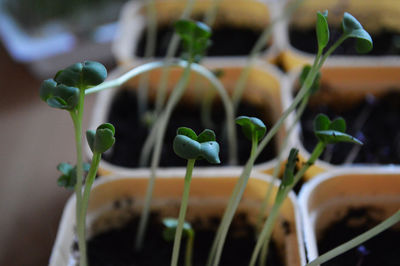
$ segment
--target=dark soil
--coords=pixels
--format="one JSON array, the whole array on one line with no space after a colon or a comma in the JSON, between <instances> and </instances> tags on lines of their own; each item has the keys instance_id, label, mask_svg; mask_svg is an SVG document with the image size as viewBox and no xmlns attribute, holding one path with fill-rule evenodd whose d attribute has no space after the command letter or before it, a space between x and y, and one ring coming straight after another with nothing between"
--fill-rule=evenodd
<instances>
[{"instance_id":1,"label":"dark soil","mask_svg":"<svg viewBox=\"0 0 400 266\"><path fill-rule=\"evenodd\" d=\"M116 131L115 135L116 141L111 151L104 154L104 159L116 165L128 167L137 167L142 146L148 134L148 128L138 121L137 108L137 101L136 94L131 91L125 90L121 90L115 97L108 118L108 122L112 123L115 127ZM197 105L180 105L174 110L167 129L161 156L160 166L186 166L186 161L178 157L173 151L172 144L178 128L183 126L191 128L198 134L206 128L201 124L200 113L201 107ZM225 113L221 103L216 103L213 108L212 117L215 126L214 130L216 134L218 143L220 144L220 154L221 164L227 164L228 160L228 152L226 134L224 125ZM238 138L237 142L239 163L244 164L247 160L250 154L251 145L250 141L245 138L239 128L237 132ZM243 115L261 117L267 115L253 106L246 104L241 104L239 107L238 115ZM257 163L269 161L275 157L276 151L273 141L263 152L256 161ZM197 160L196 165L205 166L211 166L204 160ZM270 122L264 121L268 128L272 127Z\"/></svg>"},{"instance_id":2,"label":"dark soil","mask_svg":"<svg viewBox=\"0 0 400 266\"><path fill-rule=\"evenodd\" d=\"M345 108L334 108L333 106L321 103L315 104L309 104L301 120L303 139L303 143L306 149L311 152L317 142L317 140L313 132L313 121L317 114L322 113L326 114L331 119L341 116L346 120L347 126L347 133L356 137L361 140L364 144L360 149L353 163L392 164L398 164L400 161L400 92L392 91L378 98L368 94L362 101ZM328 147L320 159L336 164L340 164L344 162L354 145L355 144L340 143ZM360 126L357 125L362 114L366 114L366 122ZM337 101L336 106L342 106ZM321 91L325 90L322 86Z\"/></svg>"},{"instance_id":3,"label":"dark soil","mask_svg":"<svg viewBox=\"0 0 400 266\"><path fill-rule=\"evenodd\" d=\"M170 265L173 243L166 242L162 237L163 226L159 216L152 213L148 230L144 244L144 248L139 254L133 251L134 238L139 218L135 218L125 226L119 229L115 229L98 235L88 241L88 256L90 265L101 266L155 266ZM234 220L227 238L220 266L234 266L248 265L251 254L256 242L254 228L248 223L245 215L238 215ZM210 218L207 222L197 221L193 222L192 225L195 231L195 238L193 254L193 266L204 266L219 222L219 218ZM278 266L282 265L281 259L273 241L268 254L268 265ZM182 238L182 245L180 251L180 265L183 265L186 241Z\"/></svg>"},{"instance_id":4,"label":"dark soil","mask_svg":"<svg viewBox=\"0 0 400 266\"><path fill-rule=\"evenodd\" d=\"M400 230L390 229L385 231L364 243L360 246L349 251L321 265L334 266L398 266L400 261L400 247L399 243L400 235ZM360 208L356 209L350 209L344 218L331 224L321 235L321 237L318 241L318 248L320 255L370 229L379 223L370 216L369 212L379 210L368 208Z\"/></svg>"},{"instance_id":5,"label":"dark soil","mask_svg":"<svg viewBox=\"0 0 400 266\"><path fill-rule=\"evenodd\" d=\"M249 54L254 45L261 34L261 30L255 30L248 28L234 28L227 25L214 29L211 38L211 45L207 51L207 56L222 56L245 55ZM173 29L168 26L162 26L157 29L157 37L155 56L158 57L165 57L168 45L173 34ZM146 30L144 30L139 40L138 46L135 52L137 57L144 57L146 38ZM176 56L180 56L181 52L181 49L179 49Z\"/></svg>"},{"instance_id":6,"label":"dark soil","mask_svg":"<svg viewBox=\"0 0 400 266\"><path fill-rule=\"evenodd\" d=\"M380 56L385 55L400 55L400 33L396 33L385 31L375 34L371 34L373 41L373 49L368 53L366 55ZM292 26L289 30L289 39L292 46L299 50L309 53L315 54L317 51L317 43L315 29L300 29ZM361 55L363 54L358 54L355 48L355 39L348 39L341 45L337 48L333 54L340 55ZM330 42L327 47L329 47L341 36L342 31L337 28L330 28Z\"/></svg>"}]
</instances>

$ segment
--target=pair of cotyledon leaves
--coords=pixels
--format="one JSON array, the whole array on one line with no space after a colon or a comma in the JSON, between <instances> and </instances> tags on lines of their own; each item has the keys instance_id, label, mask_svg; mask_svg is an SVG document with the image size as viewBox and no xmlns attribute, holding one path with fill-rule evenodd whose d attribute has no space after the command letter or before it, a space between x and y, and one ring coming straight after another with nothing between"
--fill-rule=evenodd
<instances>
[{"instance_id":1,"label":"pair of cotyledon leaves","mask_svg":"<svg viewBox=\"0 0 400 266\"><path fill-rule=\"evenodd\" d=\"M212 130L206 129L198 135L191 129L186 127L180 127L177 131L177 135L173 142L173 149L176 154L180 157L187 160L194 159L205 159L209 162L215 164L220 164L219 153L219 144L215 141L216 139L215 133Z\"/></svg>"},{"instance_id":2,"label":"pair of cotyledon leaves","mask_svg":"<svg viewBox=\"0 0 400 266\"><path fill-rule=\"evenodd\" d=\"M331 144L341 142L349 142L362 145L363 143L359 140L345 133L346 129L346 121L342 118L337 118L332 121L327 116L323 114L318 114L314 121L314 132L317 138L322 142L326 144Z\"/></svg>"},{"instance_id":3,"label":"pair of cotyledon leaves","mask_svg":"<svg viewBox=\"0 0 400 266\"><path fill-rule=\"evenodd\" d=\"M350 14L345 11L342 21L342 26L343 34L348 38L356 38L356 51L360 53L366 53L370 51L373 46L373 42L371 37L367 31L365 31L359 21ZM316 31L319 50L323 50L329 42L329 29L327 20L328 12L326 11L322 13L317 11L317 16Z\"/></svg>"},{"instance_id":4,"label":"pair of cotyledon leaves","mask_svg":"<svg viewBox=\"0 0 400 266\"><path fill-rule=\"evenodd\" d=\"M106 151L111 148L115 141L115 130L112 124L106 123L99 126L96 131L92 130L87 130L86 135L89 146L93 153L102 153ZM73 189L76 183L76 166L73 166L67 163L61 163L56 167L62 174L59 178L57 182L59 186L64 187L69 189ZM83 170L87 172L90 168L90 164L84 163L83 166Z\"/></svg>"},{"instance_id":5,"label":"pair of cotyledon leaves","mask_svg":"<svg viewBox=\"0 0 400 266\"><path fill-rule=\"evenodd\" d=\"M182 127L177 130L177 135L174 140L173 147L176 154L180 157L188 160L191 159L206 159L208 162L216 164L220 163L219 154L219 145L216 141L215 133L211 130L207 129L197 136L193 129ZM236 123L241 126L245 137L252 141L258 142L265 134L266 130L265 124L259 119L254 117L241 116L236 119Z\"/></svg>"},{"instance_id":6,"label":"pair of cotyledon leaves","mask_svg":"<svg viewBox=\"0 0 400 266\"><path fill-rule=\"evenodd\" d=\"M163 224L165 227L163 231L163 237L167 242L171 242L174 241L175 236L177 227L178 227L178 220L174 218L167 218L163 219ZM194 234L194 232L191 226L188 222L184 222L183 227L183 235L186 236L191 235L189 234Z\"/></svg>"},{"instance_id":7,"label":"pair of cotyledon leaves","mask_svg":"<svg viewBox=\"0 0 400 266\"><path fill-rule=\"evenodd\" d=\"M107 78L107 69L100 63L92 61L85 61L87 62L74 64L58 72L53 79L44 80L40 88L40 98L53 108L63 109L71 111L75 109L79 101L79 93L80 89L85 89L102 83Z\"/></svg>"},{"instance_id":8,"label":"pair of cotyledon leaves","mask_svg":"<svg viewBox=\"0 0 400 266\"><path fill-rule=\"evenodd\" d=\"M209 39L211 35L211 29L205 24L201 22L194 21L188 20L180 20L175 23L175 31L180 37L182 41L184 50L185 51L183 55L185 59L192 58L196 62L200 61L206 50L211 43Z\"/></svg>"}]
</instances>

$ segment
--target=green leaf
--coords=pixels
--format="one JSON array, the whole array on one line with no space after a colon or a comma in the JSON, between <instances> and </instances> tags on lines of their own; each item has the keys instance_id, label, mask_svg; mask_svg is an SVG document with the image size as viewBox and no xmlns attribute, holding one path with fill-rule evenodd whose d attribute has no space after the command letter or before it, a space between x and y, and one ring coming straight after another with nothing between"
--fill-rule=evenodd
<instances>
[{"instance_id":1,"label":"green leaf","mask_svg":"<svg viewBox=\"0 0 400 266\"><path fill-rule=\"evenodd\" d=\"M57 170L61 172L62 174L66 175L70 174L70 173L73 169L75 167L68 163L63 163L65 162L61 163L57 166Z\"/></svg>"},{"instance_id":2,"label":"green leaf","mask_svg":"<svg viewBox=\"0 0 400 266\"><path fill-rule=\"evenodd\" d=\"M216 140L216 136L214 132L215 131L213 131L209 129L205 129L202 133L201 132L197 138L197 141L200 143L212 141L214 141Z\"/></svg>"},{"instance_id":3,"label":"green leaf","mask_svg":"<svg viewBox=\"0 0 400 266\"><path fill-rule=\"evenodd\" d=\"M328 116L327 116L323 114L318 114L314 120L314 131L328 130L330 127L331 122Z\"/></svg>"},{"instance_id":4,"label":"green leaf","mask_svg":"<svg viewBox=\"0 0 400 266\"><path fill-rule=\"evenodd\" d=\"M316 131L315 133L318 139L323 142L329 144L331 144L341 142L348 142L363 145L363 143L359 140L345 133L333 130L323 130L319 131Z\"/></svg>"},{"instance_id":5,"label":"green leaf","mask_svg":"<svg viewBox=\"0 0 400 266\"><path fill-rule=\"evenodd\" d=\"M55 76L54 80L59 84L63 84L68 86L79 87L81 86L81 75L83 66L82 63L76 63L58 72Z\"/></svg>"},{"instance_id":6,"label":"green leaf","mask_svg":"<svg viewBox=\"0 0 400 266\"><path fill-rule=\"evenodd\" d=\"M195 140L191 139L192 138L185 136L187 135L178 135L174 138L173 145L173 149L176 154L180 157L187 160L192 159L197 159L201 154L201 144Z\"/></svg>"},{"instance_id":7,"label":"green leaf","mask_svg":"<svg viewBox=\"0 0 400 266\"><path fill-rule=\"evenodd\" d=\"M364 29L359 21L349 13L345 12L343 17L342 24L343 31L346 36L350 38L356 38L356 48L357 52L362 53L366 53L370 51L373 47L373 42L371 37L369 33L365 30Z\"/></svg>"},{"instance_id":8,"label":"green leaf","mask_svg":"<svg viewBox=\"0 0 400 266\"><path fill-rule=\"evenodd\" d=\"M89 86L95 86L102 83L107 77L107 71L105 67L101 63L93 61L86 61L83 63L82 74L82 81L84 85Z\"/></svg>"},{"instance_id":9,"label":"green leaf","mask_svg":"<svg viewBox=\"0 0 400 266\"><path fill-rule=\"evenodd\" d=\"M176 231L178 224L178 220L174 218L166 218L164 219L163 220L163 224L165 227L163 231L163 237L167 242L171 242L174 241ZM188 222L184 222L183 229L183 235L186 236L191 233L192 229L193 230L191 226Z\"/></svg>"},{"instance_id":10,"label":"green leaf","mask_svg":"<svg viewBox=\"0 0 400 266\"><path fill-rule=\"evenodd\" d=\"M58 171L59 171L63 174L58 178L57 182L58 186L63 187L67 188L65 189L73 190L76 184L77 180L76 166L72 166L71 164L67 163L60 163L57 167ZM84 172L88 172L90 168L90 164L87 163L83 163L83 168Z\"/></svg>"},{"instance_id":11,"label":"green leaf","mask_svg":"<svg viewBox=\"0 0 400 266\"><path fill-rule=\"evenodd\" d=\"M189 20L180 20L175 23L175 30L177 34L179 34L183 44L184 52L185 57L191 58L195 61L198 62L204 54L210 43L209 39L211 35L211 29L205 24L201 22L197 22Z\"/></svg>"},{"instance_id":12,"label":"green leaf","mask_svg":"<svg viewBox=\"0 0 400 266\"><path fill-rule=\"evenodd\" d=\"M113 125L109 123L104 123L97 128L95 134L92 130L88 130L86 133L87 140L90 147L93 153L103 153L113 146L112 145L115 143L115 129Z\"/></svg>"},{"instance_id":13,"label":"green leaf","mask_svg":"<svg viewBox=\"0 0 400 266\"><path fill-rule=\"evenodd\" d=\"M340 117L332 121L329 127L329 129L337 131L344 133L346 130L346 123L344 119Z\"/></svg>"},{"instance_id":14,"label":"green leaf","mask_svg":"<svg viewBox=\"0 0 400 266\"><path fill-rule=\"evenodd\" d=\"M325 48L329 41L329 29L327 20L326 16L322 13L321 12L317 12L316 32L319 50L321 50L321 51Z\"/></svg>"},{"instance_id":15,"label":"green leaf","mask_svg":"<svg viewBox=\"0 0 400 266\"><path fill-rule=\"evenodd\" d=\"M219 149L219 144L215 141L207 141L209 142L205 142L201 143L201 154L200 156L205 159L210 163L215 164L220 164L219 153L220 147Z\"/></svg>"},{"instance_id":16,"label":"green leaf","mask_svg":"<svg viewBox=\"0 0 400 266\"><path fill-rule=\"evenodd\" d=\"M311 86L310 90L311 94L313 94L317 92L320 86L320 83L321 73L319 70ZM299 81L301 86L303 86L304 82L305 82L308 75L311 69L311 66L309 65L305 65L303 68L301 73L299 77Z\"/></svg>"},{"instance_id":17,"label":"green leaf","mask_svg":"<svg viewBox=\"0 0 400 266\"><path fill-rule=\"evenodd\" d=\"M50 79L49 80L45 80L42 84L40 88L40 98L44 101L51 107L60 109L71 110L75 109L78 103L79 99L79 88L67 86L63 84L57 84L54 80Z\"/></svg>"},{"instance_id":18,"label":"green leaf","mask_svg":"<svg viewBox=\"0 0 400 266\"><path fill-rule=\"evenodd\" d=\"M189 128L182 127L177 130L177 135L174 140L173 145L174 152L180 157L187 160L192 159L205 159L209 162L215 164L220 163L219 156L219 144L215 140L215 133L211 130L206 129L197 137L195 132Z\"/></svg>"},{"instance_id":19,"label":"green leaf","mask_svg":"<svg viewBox=\"0 0 400 266\"><path fill-rule=\"evenodd\" d=\"M292 148L289 155L282 180L282 186L286 187L290 185L294 182L294 174L296 163L297 165L298 158L297 158L299 150L295 148Z\"/></svg>"},{"instance_id":20,"label":"green leaf","mask_svg":"<svg viewBox=\"0 0 400 266\"><path fill-rule=\"evenodd\" d=\"M197 135L192 129L185 127L179 127L177 131L177 135L184 135L192 139L192 140L196 140L198 139Z\"/></svg>"},{"instance_id":21,"label":"green leaf","mask_svg":"<svg viewBox=\"0 0 400 266\"><path fill-rule=\"evenodd\" d=\"M266 131L266 127L264 123L259 119L255 117L241 116L240 116L236 118L236 123L242 127L242 132L244 133L245 137L251 141L253 141L253 136L254 136L257 142L265 135Z\"/></svg>"}]
</instances>

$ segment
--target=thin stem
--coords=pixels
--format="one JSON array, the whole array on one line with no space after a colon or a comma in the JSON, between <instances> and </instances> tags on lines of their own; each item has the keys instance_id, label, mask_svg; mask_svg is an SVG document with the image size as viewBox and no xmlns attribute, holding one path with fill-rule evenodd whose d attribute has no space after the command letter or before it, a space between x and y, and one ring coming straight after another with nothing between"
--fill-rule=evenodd
<instances>
[{"instance_id":1,"label":"thin stem","mask_svg":"<svg viewBox=\"0 0 400 266\"><path fill-rule=\"evenodd\" d=\"M400 209L397 212L387 219L371 229L358 236L339 246L325 253L314 260L307 264L307 266L316 266L328 261L333 258L365 242L371 238L388 229L392 226L400 222Z\"/></svg>"},{"instance_id":2,"label":"thin stem","mask_svg":"<svg viewBox=\"0 0 400 266\"><path fill-rule=\"evenodd\" d=\"M255 134L252 137L252 144L249 161L246 164L244 171L246 174L241 176L235 186L232 194L230 198L225 212L213 243L209 256L207 264L208 265L218 265L221 257L223 248L230 225L236 210L240 202L241 196L244 192L253 166L256 159L256 155L258 140ZM212 264L212 260L214 263Z\"/></svg>"},{"instance_id":3,"label":"thin stem","mask_svg":"<svg viewBox=\"0 0 400 266\"><path fill-rule=\"evenodd\" d=\"M294 178L294 182L290 186L286 187L280 187L276 196L274 204L270 213L266 221L258 239L255 247L252 254L249 266L254 266L256 262L259 253L260 253L261 249L265 242L268 243L270 239L273 228L281 206L290 191L297 183L301 179L304 174L309 168L317 159L322 153L326 145L322 142L318 142L311 155L307 162L303 166L296 174ZM267 256L266 252L264 256Z\"/></svg>"},{"instance_id":4,"label":"thin stem","mask_svg":"<svg viewBox=\"0 0 400 266\"><path fill-rule=\"evenodd\" d=\"M83 236L86 236L86 215L87 211L91 188L95 179L99 163L101 158L101 154L97 153L94 153L93 156L91 165L88 173L86 178L84 191L82 201L82 205L80 211L80 222L78 225L77 230L79 233L80 231ZM84 252L86 257L86 245L83 252L80 248L81 255ZM85 242L86 241L86 237L84 237Z\"/></svg>"},{"instance_id":5,"label":"thin stem","mask_svg":"<svg viewBox=\"0 0 400 266\"><path fill-rule=\"evenodd\" d=\"M204 21L205 23L206 24L211 27L214 25L218 10L219 5L221 1L222 0L213 0L210 7L207 11L205 15Z\"/></svg>"},{"instance_id":6,"label":"thin stem","mask_svg":"<svg viewBox=\"0 0 400 266\"><path fill-rule=\"evenodd\" d=\"M147 225L147 221L149 216L150 207L155 180L157 167L159 164L162 146L162 141L164 137L166 129L167 124L174 108L182 96L186 88L189 81L191 70L191 62L189 61L176 87L171 95L164 112L162 114L157 120L152 130L155 128L157 129L154 151L152 156L151 169L151 174L147 188L145 200L143 209L139 224L137 237L136 238L136 249L140 250L142 246L143 240Z\"/></svg>"},{"instance_id":7,"label":"thin stem","mask_svg":"<svg viewBox=\"0 0 400 266\"><path fill-rule=\"evenodd\" d=\"M155 107L155 115L158 115L161 111L165 101L168 81L169 76L170 72L170 68L167 65L172 61L177 51L180 39L179 35L176 33L174 33L168 46L166 56L164 60L166 66L162 70L161 76L156 96ZM196 0L188 0L185 7L180 19L188 19L192 12Z\"/></svg>"},{"instance_id":8,"label":"thin stem","mask_svg":"<svg viewBox=\"0 0 400 266\"><path fill-rule=\"evenodd\" d=\"M85 89L80 87L79 100L76 113L74 112L70 112L71 117L73 121L75 134L76 153L77 159L76 165L76 169L77 180L74 189L76 197L76 223L77 229L78 243L80 254L80 265L85 266L87 265L86 250L86 243L85 234L84 230L78 230L82 229L81 220L82 196L83 169L82 143L82 124L84 105Z\"/></svg>"},{"instance_id":9,"label":"thin stem","mask_svg":"<svg viewBox=\"0 0 400 266\"><path fill-rule=\"evenodd\" d=\"M256 42L248 56L246 65L243 69L236 83L233 94L232 99L234 106L234 110L236 111L241 100L247 80L249 76L252 67L257 56L261 50L271 37L273 28L279 21L284 19L290 16L301 4L305 0L298 0L288 4L281 16L280 16L270 23L264 30Z\"/></svg>"},{"instance_id":10,"label":"thin stem","mask_svg":"<svg viewBox=\"0 0 400 266\"><path fill-rule=\"evenodd\" d=\"M228 145L229 164L236 164L237 160L236 128L235 127L233 107L229 97L224 87L218 78L216 78L214 74L204 67L198 64L191 63L191 70L201 75L207 79L220 95L226 113L227 121ZM141 156L139 161L139 165L143 166L147 165L148 160L156 138L157 133L159 130L159 126L156 122L150 132L148 137L145 142L142 149ZM185 62L179 61L179 66L187 66Z\"/></svg>"},{"instance_id":11,"label":"thin stem","mask_svg":"<svg viewBox=\"0 0 400 266\"><path fill-rule=\"evenodd\" d=\"M193 230L189 230L188 233L186 246L185 257L185 266L192 266L192 258L194 242L194 236L195 234Z\"/></svg>"},{"instance_id":12,"label":"thin stem","mask_svg":"<svg viewBox=\"0 0 400 266\"><path fill-rule=\"evenodd\" d=\"M189 198L190 186L192 175L192 173L196 159L189 159L187 163L187 167L186 174L184 182L184 189L181 204L178 221L178 223L175 235L173 250L171 262L171 266L177 266L178 264L180 245L182 234L187 208Z\"/></svg>"},{"instance_id":13,"label":"thin stem","mask_svg":"<svg viewBox=\"0 0 400 266\"><path fill-rule=\"evenodd\" d=\"M146 0L146 10L147 26L145 51L144 58L150 58L154 56L155 52L156 41L157 31L157 12L154 0ZM147 109L148 97L149 76L146 72L146 74L141 76L139 80L138 93L138 117L140 122Z\"/></svg>"}]
</instances>

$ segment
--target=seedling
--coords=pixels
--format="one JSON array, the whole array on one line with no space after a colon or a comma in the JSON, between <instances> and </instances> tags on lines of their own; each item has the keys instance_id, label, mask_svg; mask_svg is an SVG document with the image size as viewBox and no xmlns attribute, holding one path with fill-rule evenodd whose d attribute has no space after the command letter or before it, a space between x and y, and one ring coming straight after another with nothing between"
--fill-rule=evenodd
<instances>
[{"instance_id":1,"label":"seedling","mask_svg":"<svg viewBox=\"0 0 400 266\"><path fill-rule=\"evenodd\" d=\"M187 238L186 242L185 259L185 266L191 266L192 264L193 245L194 243L195 231L194 231L189 223L185 221L183 225L183 236ZM165 227L165 228L163 232L163 237L166 241L171 242L173 242L175 237L176 231L178 224L178 220L173 218L166 218L162 220Z\"/></svg>"},{"instance_id":2,"label":"seedling","mask_svg":"<svg viewBox=\"0 0 400 266\"><path fill-rule=\"evenodd\" d=\"M362 234L352 239L333 249L323 254L314 260L307 264L307 266L316 266L328 261L337 256L348 251L349 250L358 246L362 244L373 237L395 225L400 222L400 209L391 216L379 224Z\"/></svg>"},{"instance_id":3,"label":"seedling","mask_svg":"<svg viewBox=\"0 0 400 266\"><path fill-rule=\"evenodd\" d=\"M76 224L78 240L78 244L80 252L80 266L87 266L85 228L87 207L89 199L91 187L95 178L102 153L109 149L115 141L114 136L115 130L111 124L103 124L98 127L96 131L87 131L87 137L88 143L93 153L92 161L90 165L83 163L82 156L82 121L85 91L89 88L100 84L106 79L107 72L104 66L97 62L87 61L83 63L77 63L66 68L58 72L53 79L44 80L40 88L40 97L44 101L51 107L66 110L70 113L75 129L75 137L77 157L76 167L66 163L59 164L57 168L62 174L57 183L61 186L68 188L74 188L76 196ZM84 190L82 192L83 176L84 169L87 173Z\"/></svg>"},{"instance_id":4,"label":"seedling","mask_svg":"<svg viewBox=\"0 0 400 266\"><path fill-rule=\"evenodd\" d=\"M176 266L178 262L180 245L183 227L185 218L189 196L191 178L195 162L198 159L206 159L209 163L216 164L220 164L219 153L219 145L216 141L215 133L211 130L207 129L197 136L195 132L189 128L182 127L177 130L177 135L174 140L173 147L175 153L180 157L187 160L187 166L185 178L184 189L181 204L176 232L174 242L171 264L171 266Z\"/></svg>"},{"instance_id":5,"label":"seedling","mask_svg":"<svg viewBox=\"0 0 400 266\"><path fill-rule=\"evenodd\" d=\"M323 14L318 12L317 16L323 16L325 20L321 19L317 21L319 32L318 45L319 47L317 55L299 91L290 106L285 110L281 116L258 146L254 158L250 157L243 170L239 180L248 180L254 161L263 150L282 125L285 120L289 115L302 101L310 92L313 84L318 74L324 63L329 56L343 41L349 38L357 38L358 51L363 52L368 52L372 47L372 40L368 33L363 29L361 25L354 17L346 12L342 23L344 31L341 37L324 53L327 38L322 35L329 32L328 26L326 22L327 11ZM209 256L208 265L218 265L221 256L223 245L227 234L221 234L223 226L228 228L234 216L230 213L234 213L238 204L232 205L228 204L226 209L220 226L218 230ZM254 265L263 244L263 241L255 250L251 262ZM242 197L244 191L234 191L230 197L236 197L238 203ZM316 154L312 154L314 157L326 144L321 143L316 148ZM286 12L292 12L296 6L295 4ZM340 138L341 132L339 131L337 136ZM243 186L238 181L237 186ZM324 132L321 132L321 139L323 137ZM302 1L297 1L295 3L299 3ZM312 159L317 159L312 157ZM299 171L299 173L304 174Z\"/></svg>"},{"instance_id":6,"label":"seedling","mask_svg":"<svg viewBox=\"0 0 400 266\"><path fill-rule=\"evenodd\" d=\"M263 246L264 246L261 258L260 259L262 265L265 265L268 244L271 236L272 230L279 212L280 208L291 189L295 186L305 173L314 163L319 157L325 149L326 145L341 142L348 142L356 144L362 144L362 142L351 136L345 133L346 129L346 124L343 118L338 118L332 121L326 116L326 115L320 114L314 119L314 133L318 140L317 144L306 163L302 166L298 172L294 176L294 167L296 163L298 150L292 149L289 156L285 171L284 176L275 199L274 204L260 234L251 258L250 264L251 266L255 265L259 254Z\"/></svg>"},{"instance_id":7,"label":"seedling","mask_svg":"<svg viewBox=\"0 0 400 266\"><path fill-rule=\"evenodd\" d=\"M220 225L218 229L208 258L207 265L218 265L226 237L235 212L239 204L250 176L250 174L257 156L257 150L259 141L263 138L266 132L266 126L260 119L253 117L241 116L236 119L236 123L241 126L244 135L252 144L249 160L244 169L243 172L235 186L227 206Z\"/></svg>"}]
</instances>

